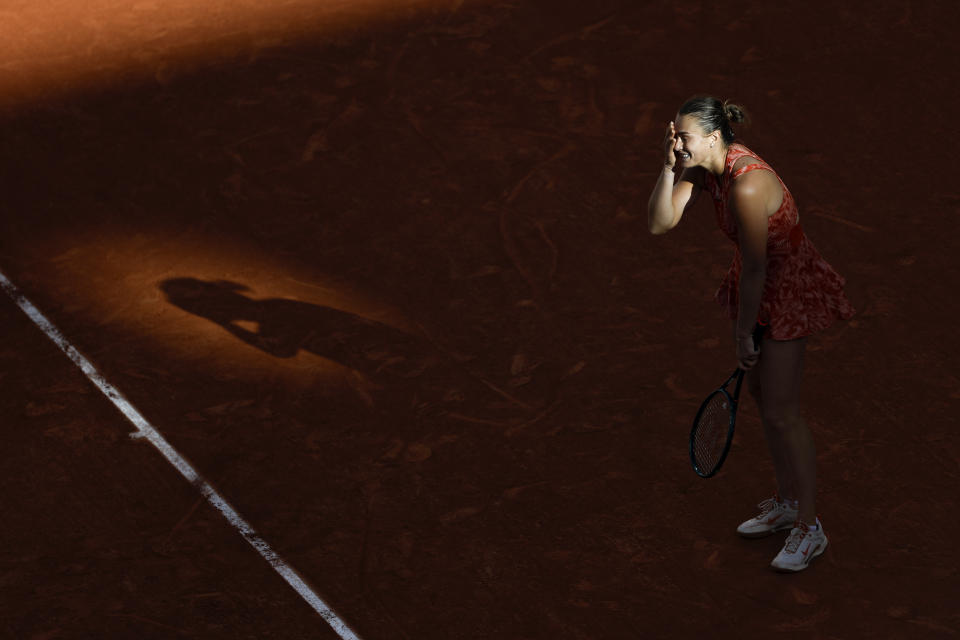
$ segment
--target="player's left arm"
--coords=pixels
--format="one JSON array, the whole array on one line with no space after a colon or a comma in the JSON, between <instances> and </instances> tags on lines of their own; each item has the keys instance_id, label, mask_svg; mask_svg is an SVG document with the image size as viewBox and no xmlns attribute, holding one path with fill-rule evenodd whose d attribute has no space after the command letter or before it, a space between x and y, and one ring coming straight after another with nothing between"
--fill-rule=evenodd
<instances>
[{"instance_id":1,"label":"player's left arm","mask_svg":"<svg viewBox=\"0 0 960 640\"><path fill-rule=\"evenodd\" d=\"M746 173L735 181L731 187L728 205L737 223L739 245L742 257L742 267L739 290L739 305L737 329L738 338L751 338L759 312L766 274L766 252L768 228L767 208L769 183L766 179L765 172L757 170Z\"/></svg>"}]
</instances>

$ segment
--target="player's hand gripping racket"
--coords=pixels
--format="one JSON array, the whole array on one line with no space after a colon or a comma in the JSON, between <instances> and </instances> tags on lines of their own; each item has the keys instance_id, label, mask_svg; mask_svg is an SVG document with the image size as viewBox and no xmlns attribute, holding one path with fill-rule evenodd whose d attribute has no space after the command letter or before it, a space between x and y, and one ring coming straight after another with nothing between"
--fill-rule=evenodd
<instances>
[{"instance_id":1,"label":"player's hand gripping racket","mask_svg":"<svg viewBox=\"0 0 960 640\"><path fill-rule=\"evenodd\" d=\"M694 471L703 478L709 478L718 472L726 458L732 443L740 390L745 370L738 366L731 376L716 390L711 393L701 405L694 421L690 436L690 458ZM767 325L758 321L753 334L754 345L758 348ZM736 383L732 397L725 388L736 378Z\"/></svg>"}]
</instances>

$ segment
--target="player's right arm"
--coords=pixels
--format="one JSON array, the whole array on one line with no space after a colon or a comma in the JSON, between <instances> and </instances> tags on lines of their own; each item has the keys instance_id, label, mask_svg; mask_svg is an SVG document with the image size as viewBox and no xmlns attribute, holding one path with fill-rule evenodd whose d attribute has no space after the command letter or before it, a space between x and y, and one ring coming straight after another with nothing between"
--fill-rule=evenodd
<instances>
[{"instance_id":1,"label":"player's right arm","mask_svg":"<svg viewBox=\"0 0 960 640\"><path fill-rule=\"evenodd\" d=\"M701 190L702 169L698 167L684 169L675 184L674 173L676 135L671 121L664 140L666 156L663 168L648 203L648 226L651 233L657 235L665 233L677 225L683 215L696 201Z\"/></svg>"}]
</instances>

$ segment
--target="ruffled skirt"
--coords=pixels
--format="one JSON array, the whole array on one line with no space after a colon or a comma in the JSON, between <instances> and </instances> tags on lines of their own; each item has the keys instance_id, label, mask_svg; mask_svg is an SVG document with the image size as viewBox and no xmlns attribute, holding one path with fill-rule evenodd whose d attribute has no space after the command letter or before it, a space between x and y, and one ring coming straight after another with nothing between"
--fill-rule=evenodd
<instances>
[{"instance_id":1,"label":"ruffled skirt","mask_svg":"<svg viewBox=\"0 0 960 640\"><path fill-rule=\"evenodd\" d=\"M810 335L827 328L837 319L849 320L856 312L844 293L845 279L831 267L805 235L800 235L793 246L787 245L787 252L768 254L765 285L761 301L760 317L769 323L768 336L777 340L789 340ZM732 264L715 295L716 302L727 309L729 317L735 321L739 310L739 283L742 266L742 258L738 247Z\"/></svg>"}]
</instances>

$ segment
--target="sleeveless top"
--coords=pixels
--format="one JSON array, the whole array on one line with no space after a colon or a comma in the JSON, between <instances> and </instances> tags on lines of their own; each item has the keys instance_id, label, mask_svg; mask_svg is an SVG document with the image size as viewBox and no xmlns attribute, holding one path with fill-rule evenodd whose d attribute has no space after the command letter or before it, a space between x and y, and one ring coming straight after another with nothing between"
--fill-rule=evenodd
<instances>
[{"instance_id":1,"label":"sleeveless top","mask_svg":"<svg viewBox=\"0 0 960 640\"><path fill-rule=\"evenodd\" d=\"M742 256L738 240L736 219L728 208L728 194L733 181L744 173L755 170L767 170L775 175L783 188L783 202L777 211L768 218L768 232L766 253L766 274L760 308L760 318L768 322L767 335L775 340L788 340L806 336L829 327L837 317L848 320L856 313L844 293L845 279L830 266L803 232L799 222L799 213L792 195L775 171L756 154L742 144L734 143L729 146L724 172L718 181L711 171L706 171L704 189L713 197L718 225L723 232L736 246L733 262L715 294L716 301L725 308L730 318L736 320L739 309L738 289L742 266ZM733 172L733 164L744 155L757 160Z\"/></svg>"}]
</instances>

